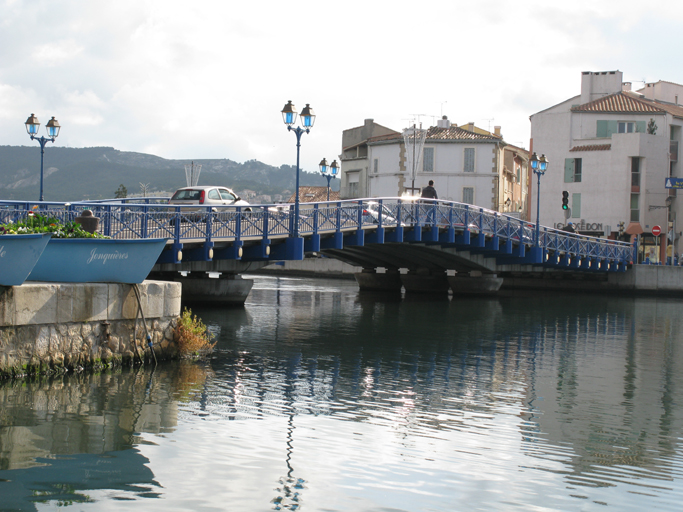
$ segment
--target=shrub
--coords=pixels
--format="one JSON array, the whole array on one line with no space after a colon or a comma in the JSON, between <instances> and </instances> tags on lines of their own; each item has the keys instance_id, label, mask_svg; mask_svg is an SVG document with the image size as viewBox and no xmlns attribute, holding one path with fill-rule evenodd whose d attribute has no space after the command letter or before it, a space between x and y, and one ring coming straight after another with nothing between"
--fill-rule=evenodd
<instances>
[{"instance_id":1,"label":"shrub","mask_svg":"<svg viewBox=\"0 0 683 512\"><path fill-rule=\"evenodd\" d=\"M175 339L179 352L182 357L203 355L210 351L215 345L212 341L212 336L207 329L203 322L195 315L193 316L190 309L185 308L178 320L175 330Z\"/></svg>"},{"instance_id":2,"label":"shrub","mask_svg":"<svg viewBox=\"0 0 683 512\"><path fill-rule=\"evenodd\" d=\"M69 221L64 223L55 218L51 218L29 211L23 220L4 224L0 224L0 235L19 234L48 233L52 233L52 238L110 238L98 233L90 233L84 230L81 225L73 221Z\"/></svg>"}]
</instances>

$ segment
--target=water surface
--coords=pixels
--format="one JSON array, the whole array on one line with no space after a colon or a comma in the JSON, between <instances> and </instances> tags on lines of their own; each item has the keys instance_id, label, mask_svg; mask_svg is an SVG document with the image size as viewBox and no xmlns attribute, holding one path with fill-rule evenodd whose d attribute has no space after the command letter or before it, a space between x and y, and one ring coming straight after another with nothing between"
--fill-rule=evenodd
<instances>
[{"instance_id":1,"label":"water surface","mask_svg":"<svg viewBox=\"0 0 683 512\"><path fill-rule=\"evenodd\" d=\"M207 364L163 363L159 367L0 384L0 510L11 510L211 510L418 511L485 510L679 510L682 496L682 434L683 344L679 311L683 302L676 300L569 295L437 300L359 294L355 282L255 276L256 283L244 309L193 307L218 338L215 353Z\"/></svg>"}]
</instances>

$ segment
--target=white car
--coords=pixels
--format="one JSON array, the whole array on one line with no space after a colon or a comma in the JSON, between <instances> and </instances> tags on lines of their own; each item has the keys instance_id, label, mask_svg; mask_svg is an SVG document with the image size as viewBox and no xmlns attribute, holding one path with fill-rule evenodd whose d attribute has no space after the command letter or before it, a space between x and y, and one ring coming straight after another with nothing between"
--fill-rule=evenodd
<instances>
[{"instance_id":1,"label":"white car","mask_svg":"<svg viewBox=\"0 0 683 512\"><path fill-rule=\"evenodd\" d=\"M169 205L182 205L181 211L188 220L195 221L205 220L204 217L197 215L186 215L186 212L199 212L208 210L204 207L211 207L210 211L215 212L227 209L231 207L241 206L243 212L250 212L252 209L247 201L240 198L235 192L228 188L219 186L192 186L178 189L173 195L168 202Z\"/></svg>"},{"instance_id":2,"label":"white car","mask_svg":"<svg viewBox=\"0 0 683 512\"><path fill-rule=\"evenodd\" d=\"M228 188L217 186L195 186L181 188L176 191L171 198L168 203L172 205L188 205L211 206L219 207L224 206L249 206L248 202L240 198L235 192ZM198 208L188 209L183 208L182 211L198 211Z\"/></svg>"}]
</instances>

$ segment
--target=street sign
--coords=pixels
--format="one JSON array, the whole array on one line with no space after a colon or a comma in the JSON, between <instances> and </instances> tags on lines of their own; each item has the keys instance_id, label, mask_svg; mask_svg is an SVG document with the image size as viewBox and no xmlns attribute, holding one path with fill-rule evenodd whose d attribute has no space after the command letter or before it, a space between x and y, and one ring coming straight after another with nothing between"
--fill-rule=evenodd
<instances>
[{"instance_id":1,"label":"street sign","mask_svg":"<svg viewBox=\"0 0 683 512\"><path fill-rule=\"evenodd\" d=\"M657 236L659 236L661 233L661 227L657 225L656 225L652 227L652 235Z\"/></svg>"},{"instance_id":2,"label":"street sign","mask_svg":"<svg viewBox=\"0 0 683 512\"><path fill-rule=\"evenodd\" d=\"M678 178L670 177L665 179L665 188L669 189L673 188L674 189L683 189L683 178Z\"/></svg>"}]
</instances>

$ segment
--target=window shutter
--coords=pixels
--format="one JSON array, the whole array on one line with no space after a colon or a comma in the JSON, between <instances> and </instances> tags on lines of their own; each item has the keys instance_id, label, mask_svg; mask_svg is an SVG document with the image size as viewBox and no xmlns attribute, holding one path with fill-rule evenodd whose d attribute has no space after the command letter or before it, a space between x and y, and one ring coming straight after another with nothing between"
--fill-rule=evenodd
<instances>
[{"instance_id":1,"label":"window shutter","mask_svg":"<svg viewBox=\"0 0 683 512\"><path fill-rule=\"evenodd\" d=\"M423 148L423 172L434 172L434 148Z\"/></svg>"},{"instance_id":2,"label":"window shutter","mask_svg":"<svg viewBox=\"0 0 683 512\"><path fill-rule=\"evenodd\" d=\"M581 218L581 193L572 193L572 203L571 208L572 214L572 218Z\"/></svg>"},{"instance_id":3,"label":"window shutter","mask_svg":"<svg viewBox=\"0 0 683 512\"><path fill-rule=\"evenodd\" d=\"M462 202L468 204L474 204L474 188L472 187L464 187L463 190L463 198Z\"/></svg>"},{"instance_id":4,"label":"window shutter","mask_svg":"<svg viewBox=\"0 0 683 512\"><path fill-rule=\"evenodd\" d=\"M646 122L644 121L639 121L637 122L636 123L636 132L639 133L646 133Z\"/></svg>"},{"instance_id":5,"label":"window shutter","mask_svg":"<svg viewBox=\"0 0 683 512\"><path fill-rule=\"evenodd\" d=\"M574 172L574 158L565 158L564 175L564 182L569 183L573 182Z\"/></svg>"},{"instance_id":6,"label":"window shutter","mask_svg":"<svg viewBox=\"0 0 683 512\"><path fill-rule=\"evenodd\" d=\"M596 137L601 138L606 138L610 136L610 135L608 131L608 121L600 120L597 121Z\"/></svg>"},{"instance_id":7,"label":"window shutter","mask_svg":"<svg viewBox=\"0 0 683 512\"><path fill-rule=\"evenodd\" d=\"M618 122L616 121L608 121L608 128L607 137L611 137L612 134L617 133L618 133Z\"/></svg>"}]
</instances>

